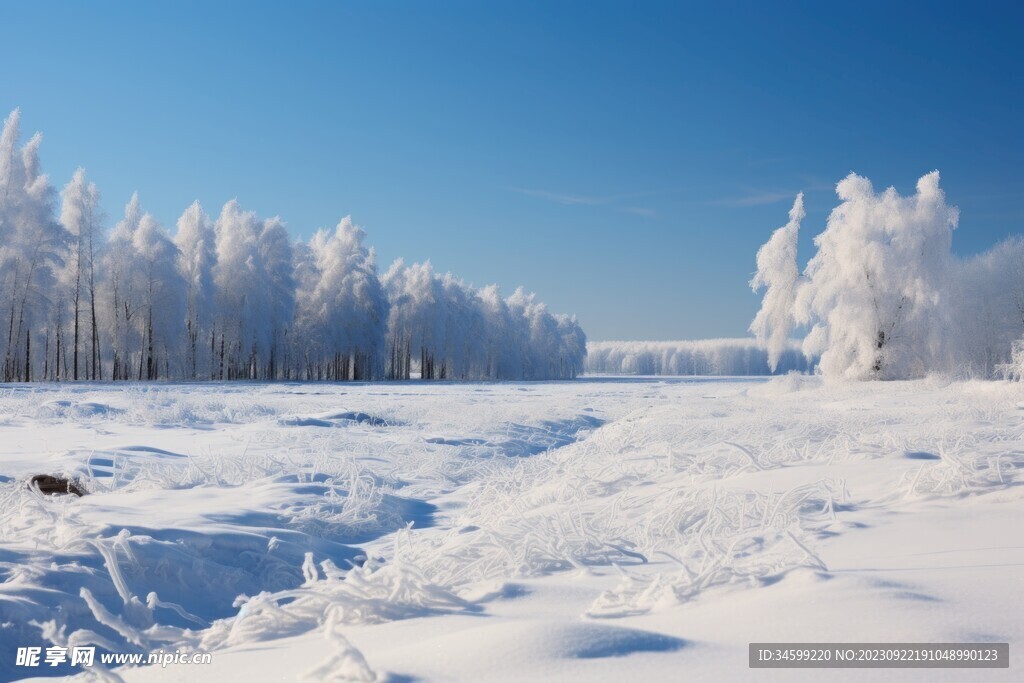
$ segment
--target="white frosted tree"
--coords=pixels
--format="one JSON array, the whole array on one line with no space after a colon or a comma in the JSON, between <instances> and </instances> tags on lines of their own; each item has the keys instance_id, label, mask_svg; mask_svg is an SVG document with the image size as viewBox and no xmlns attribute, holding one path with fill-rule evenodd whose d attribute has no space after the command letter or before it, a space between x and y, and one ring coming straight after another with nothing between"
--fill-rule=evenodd
<instances>
[{"instance_id":1,"label":"white frosted tree","mask_svg":"<svg viewBox=\"0 0 1024 683\"><path fill-rule=\"evenodd\" d=\"M142 343L137 334L138 324L137 316L142 304L140 300L141 292L137 291L138 283L132 269L134 258L133 239L143 217L138 194L134 193L125 208L124 215L111 233L103 256L104 284L106 303L103 310L108 330L112 379L125 380L134 378L133 355Z\"/></svg>"},{"instance_id":2,"label":"white frosted tree","mask_svg":"<svg viewBox=\"0 0 1024 683\"><path fill-rule=\"evenodd\" d=\"M178 220L174 240L178 250L178 267L185 284L185 314L186 356L184 360L184 374L194 379L198 378L200 365L212 379L213 373L213 347L215 336L213 325L213 311L214 293L213 270L216 260L215 237L212 223L197 200L188 207Z\"/></svg>"},{"instance_id":3,"label":"white frosted tree","mask_svg":"<svg viewBox=\"0 0 1024 683\"><path fill-rule=\"evenodd\" d=\"M511 328L510 316L507 304L501 296L498 285L489 285L479 292L480 305L485 329L483 342L484 364L483 376L495 379L503 379L515 376L517 369L507 350Z\"/></svg>"},{"instance_id":4,"label":"white frosted tree","mask_svg":"<svg viewBox=\"0 0 1024 683\"><path fill-rule=\"evenodd\" d=\"M584 365L587 353L587 338L576 317L564 314L556 314L555 318L557 327L560 337L557 372L556 377L560 379L574 378L584 372Z\"/></svg>"},{"instance_id":5,"label":"white frosted tree","mask_svg":"<svg viewBox=\"0 0 1024 683\"><path fill-rule=\"evenodd\" d=\"M387 379L410 379L411 372L413 296L409 289L409 273L402 258L395 260L381 278L389 303L389 310L386 341L388 352L386 375Z\"/></svg>"},{"instance_id":6,"label":"white frosted tree","mask_svg":"<svg viewBox=\"0 0 1024 683\"><path fill-rule=\"evenodd\" d=\"M388 324L389 378L407 379L417 351L421 379L551 379L575 377L582 369L586 351L586 337L575 318L550 314L546 306L520 288L505 300L494 285L478 290L451 274L436 275L428 262L407 267L398 259L383 278L391 306Z\"/></svg>"},{"instance_id":7,"label":"white frosted tree","mask_svg":"<svg viewBox=\"0 0 1024 683\"><path fill-rule=\"evenodd\" d=\"M440 279L442 297L446 303L445 307L446 317L443 328L443 378L462 379L487 377L487 335L485 327L486 319L484 306L477 290L459 278L449 273Z\"/></svg>"},{"instance_id":8,"label":"white frosted tree","mask_svg":"<svg viewBox=\"0 0 1024 683\"><path fill-rule=\"evenodd\" d=\"M297 326L304 352L305 376L357 380L381 378L384 372L385 327L388 315L388 301L377 273L374 251L364 246L365 232L345 216L333 232L321 229L298 254L295 279L300 285L297 302Z\"/></svg>"},{"instance_id":9,"label":"white frosted tree","mask_svg":"<svg viewBox=\"0 0 1024 683\"><path fill-rule=\"evenodd\" d=\"M751 328L767 339L775 335L779 350L791 327L786 302L792 301L792 321L811 328L802 345L807 358L820 358L818 368L823 374L851 379L892 379L917 377L931 371L947 371L955 365L954 320L958 286L953 282L956 262L951 253L952 232L958 223L958 211L946 204L937 170L920 178L914 195L903 197L893 187L876 194L869 180L852 173L837 185L836 192L842 202L831 212L825 230L814 239L817 250L800 279L794 276L796 231L803 208L795 204L790 223L774 236L758 255L758 274L751 284L768 286L769 297Z\"/></svg>"},{"instance_id":10,"label":"white frosted tree","mask_svg":"<svg viewBox=\"0 0 1024 683\"><path fill-rule=\"evenodd\" d=\"M269 347L269 341L263 333L269 314L269 308L260 272L261 267L257 241L263 225L253 212L243 212L236 200L230 200L223 208L215 226L217 260L213 270L216 293L216 328L220 338L217 343L219 358L217 375L219 379L233 379L240 374L253 356Z\"/></svg>"},{"instance_id":11,"label":"white frosted tree","mask_svg":"<svg viewBox=\"0 0 1024 683\"><path fill-rule=\"evenodd\" d=\"M507 357L507 363L512 369L509 379L531 379L534 375L534 355L531 351L530 336L530 320L534 305L535 295L528 293L521 287L515 290L506 300L506 306L509 313L509 332L504 351Z\"/></svg>"},{"instance_id":12,"label":"white frosted tree","mask_svg":"<svg viewBox=\"0 0 1024 683\"><path fill-rule=\"evenodd\" d=\"M806 268L806 281L798 290L796 311L798 323L816 322L804 344L808 355L821 354L820 367L824 373L854 379L891 379L921 376L930 370L946 370L949 365L948 349L950 303L951 239L959 217L956 208L947 206L935 171L920 178L915 195L903 198L892 188L876 195L869 180L852 174L837 185L837 194L842 201L829 217L825 231L814 240L819 250Z\"/></svg>"},{"instance_id":13,"label":"white frosted tree","mask_svg":"<svg viewBox=\"0 0 1024 683\"><path fill-rule=\"evenodd\" d=\"M152 215L143 212L136 192L125 207L125 214L112 231L102 261L105 277L102 281L106 329L109 335L111 375L114 380L149 380L180 375L181 358L183 353L186 283L178 267L180 252L166 231Z\"/></svg>"},{"instance_id":14,"label":"white frosted tree","mask_svg":"<svg viewBox=\"0 0 1024 683\"><path fill-rule=\"evenodd\" d=\"M269 344L264 376L271 379L281 376L281 370L289 367L289 359L281 357L282 353L287 353L289 338L295 315L295 284L293 278L293 256L291 242L283 221L278 216L264 221L259 237L259 252L264 284L269 296L268 307L269 316L267 336Z\"/></svg>"},{"instance_id":15,"label":"white frosted tree","mask_svg":"<svg viewBox=\"0 0 1024 683\"><path fill-rule=\"evenodd\" d=\"M1012 342L1010 359L1005 363L998 364L997 368L1002 374L1005 379L1019 381L1024 381L1024 338Z\"/></svg>"},{"instance_id":16,"label":"white frosted tree","mask_svg":"<svg viewBox=\"0 0 1024 683\"><path fill-rule=\"evenodd\" d=\"M84 374L85 379L102 379L100 335L97 312L97 280L96 267L97 249L101 241L103 215L99 203L99 193L95 184L86 180L85 170L79 167L62 192L61 221L70 238L69 252L62 270L62 286L68 294L67 313L72 329L72 356L71 371L72 379L77 380Z\"/></svg>"},{"instance_id":17,"label":"white frosted tree","mask_svg":"<svg viewBox=\"0 0 1024 683\"><path fill-rule=\"evenodd\" d=\"M439 296L439 287L430 262L406 266L402 260L397 259L382 278L390 304L388 324L388 336L389 362L388 377L394 379L409 379L413 360L418 355L421 378L427 379L435 377L436 359L440 337L438 327L440 323Z\"/></svg>"},{"instance_id":18,"label":"white frosted tree","mask_svg":"<svg viewBox=\"0 0 1024 683\"><path fill-rule=\"evenodd\" d=\"M952 336L960 374L975 376L993 376L998 373L999 367L1010 360L1014 342L1024 336L1024 238L1013 237L998 244L990 250L968 258L958 264L955 271L955 323Z\"/></svg>"},{"instance_id":19,"label":"white frosted tree","mask_svg":"<svg viewBox=\"0 0 1024 683\"><path fill-rule=\"evenodd\" d=\"M512 320L513 325L523 328L522 332L513 334L512 339L526 340L525 356L529 359L525 367L529 369L521 375L520 379L571 379L581 372L586 354L586 336L575 317L561 314L551 314L546 305L537 301L534 294L524 295L520 288L507 302L508 308L513 313ZM523 316L517 320L515 313L518 309ZM520 303L513 303L514 298L519 298Z\"/></svg>"},{"instance_id":20,"label":"white frosted tree","mask_svg":"<svg viewBox=\"0 0 1024 683\"><path fill-rule=\"evenodd\" d=\"M772 373L776 371L780 357L787 350L795 322L793 309L799 273L797 258L797 242L800 225L805 215L802 192L796 198L789 214L789 222L774 232L768 241L756 252L757 272L749 284L754 291L765 288L762 304L749 329L768 350L768 363Z\"/></svg>"},{"instance_id":21,"label":"white frosted tree","mask_svg":"<svg viewBox=\"0 0 1024 683\"><path fill-rule=\"evenodd\" d=\"M57 286L56 278L68 248L67 234L54 215L55 194L46 175L41 172L38 151L42 137L37 133L19 150L20 126L20 111L15 109L5 121L0 136L0 307L6 325L3 376L6 381L31 379L51 375L49 345L51 336L57 341L63 338L63 321L52 305ZM32 339L44 337L44 353L33 356Z\"/></svg>"},{"instance_id":22,"label":"white frosted tree","mask_svg":"<svg viewBox=\"0 0 1024 683\"><path fill-rule=\"evenodd\" d=\"M296 287L295 300L296 311L293 334L291 340L291 354L294 377L309 380L323 379L325 369L320 362L326 347L318 337L319 313L315 293L321 278L316 256L310 243L299 240L293 246L293 279Z\"/></svg>"},{"instance_id":23,"label":"white frosted tree","mask_svg":"<svg viewBox=\"0 0 1024 683\"><path fill-rule=\"evenodd\" d=\"M182 341L179 334L185 314L186 282L177 267L179 251L166 231L148 212L141 219L132 239L131 248L130 277L133 281L133 291L137 294L140 310L135 320L137 336L141 343L138 365L138 379L152 380L171 376L170 358L180 358Z\"/></svg>"},{"instance_id":24,"label":"white frosted tree","mask_svg":"<svg viewBox=\"0 0 1024 683\"><path fill-rule=\"evenodd\" d=\"M220 379L271 378L278 376L279 354L287 345L287 336L294 314L295 291L293 277L293 254L286 230L279 219L261 220L253 212L243 211L235 199L225 205L215 224L217 262L213 269L216 298L215 326L220 337L216 345L216 352L219 356L217 374ZM287 361L279 364L287 368Z\"/></svg>"}]
</instances>

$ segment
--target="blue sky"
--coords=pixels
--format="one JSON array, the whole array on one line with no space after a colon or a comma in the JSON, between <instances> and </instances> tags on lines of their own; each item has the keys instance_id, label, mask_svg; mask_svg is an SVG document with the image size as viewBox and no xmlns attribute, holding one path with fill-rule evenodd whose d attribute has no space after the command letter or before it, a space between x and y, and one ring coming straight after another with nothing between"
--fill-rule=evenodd
<instances>
[{"instance_id":1,"label":"blue sky","mask_svg":"<svg viewBox=\"0 0 1024 683\"><path fill-rule=\"evenodd\" d=\"M213 215L231 197L263 215L281 215L298 238L350 214L366 229L384 268L396 257L432 262L477 284L526 285L557 311L577 314L591 339L669 339L743 335L760 301L747 288L757 247L782 223L795 193L804 190L808 212L800 244L804 261L834 202L832 186L851 169L907 193L920 175L938 167L949 199L962 210L954 245L958 253L974 253L1024 228L1024 87L1024 12L1020 3L850 3L356 2L352 3L0 2L0 109L22 108L25 133L44 132L43 164L57 186L81 164L98 184L112 223L134 189L145 207L168 227L195 198Z\"/></svg>"}]
</instances>

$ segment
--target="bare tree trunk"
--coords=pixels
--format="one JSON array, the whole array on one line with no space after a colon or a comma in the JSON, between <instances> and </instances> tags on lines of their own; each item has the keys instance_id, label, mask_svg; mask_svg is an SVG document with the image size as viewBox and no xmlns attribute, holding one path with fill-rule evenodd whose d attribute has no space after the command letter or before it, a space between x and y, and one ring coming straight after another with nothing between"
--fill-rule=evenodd
<instances>
[{"instance_id":1,"label":"bare tree trunk","mask_svg":"<svg viewBox=\"0 0 1024 683\"><path fill-rule=\"evenodd\" d=\"M79 328L80 306L80 271L81 255L79 250L78 262L76 264L76 275L74 299L73 347L72 379L76 381L79 379Z\"/></svg>"},{"instance_id":2,"label":"bare tree trunk","mask_svg":"<svg viewBox=\"0 0 1024 683\"><path fill-rule=\"evenodd\" d=\"M148 311L147 328L148 343L147 352L147 379L150 380L156 379L156 366L154 365L153 348L153 341L152 306L151 304Z\"/></svg>"},{"instance_id":3,"label":"bare tree trunk","mask_svg":"<svg viewBox=\"0 0 1024 683\"><path fill-rule=\"evenodd\" d=\"M15 306L14 301L12 301L7 345L7 349L5 355L4 371L5 381L11 381L13 378L13 360L12 356Z\"/></svg>"},{"instance_id":4,"label":"bare tree trunk","mask_svg":"<svg viewBox=\"0 0 1024 683\"><path fill-rule=\"evenodd\" d=\"M187 326L191 358L191 379L197 379L197 331L191 318L191 316L187 322Z\"/></svg>"},{"instance_id":5,"label":"bare tree trunk","mask_svg":"<svg viewBox=\"0 0 1024 683\"><path fill-rule=\"evenodd\" d=\"M407 338L405 343L404 354L403 375L402 379L409 380L411 376L411 341Z\"/></svg>"},{"instance_id":6,"label":"bare tree trunk","mask_svg":"<svg viewBox=\"0 0 1024 683\"><path fill-rule=\"evenodd\" d=\"M102 381L102 364L100 352L99 335L97 320L94 294L92 290L92 284L90 284L91 325L92 347L92 379Z\"/></svg>"},{"instance_id":7,"label":"bare tree trunk","mask_svg":"<svg viewBox=\"0 0 1024 683\"><path fill-rule=\"evenodd\" d=\"M95 301L95 280L94 276L95 266L95 257L93 241L94 226L90 223L88 243L89 261L89 271L88 282L91 316L90 326L91 330L91 380L102 380L102 367L100 359L100 350Z\"/></svg>"},{"instance_id":8,"label":"bare tree trunk","mask_svg":"<svg viewBox=\"0 0 1024 683\"><path fill-rule=\"evenodd\" d=\"M56 373L55 378L58 382L62 380L61 363L62 339L61 327L60 327L59 323L56 332L56 345L55 368Z\"/></svg>"}]
</instances>

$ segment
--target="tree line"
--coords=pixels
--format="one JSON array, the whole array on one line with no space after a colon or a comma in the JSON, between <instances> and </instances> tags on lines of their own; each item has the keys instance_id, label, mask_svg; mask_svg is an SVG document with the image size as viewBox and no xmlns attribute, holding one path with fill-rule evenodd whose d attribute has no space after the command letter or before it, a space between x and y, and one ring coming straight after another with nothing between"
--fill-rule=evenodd
<instances>
[{"instance_id":1,"label":"tree line","mask_svg":"<svg viewBox=\"0 0 1024 683\"><path fill-rule=\"evenodd\" d=\"M815 360L806 358L801 352L798 342L791 341L778 353L774 367L769 365L769 353L766 345L751 338L725 338L682 341L610 341L588 342L585 369L587 373L600 374L725 376L756 376L792 372L807 372L813 370Z\"/></svg>"},{"instance_id":2,"label":"tree line","mask_svg":"<svg viewBox=\"0 0 1024 683\"><path fill-rule=\"evenodd\" d=\"M496 286L476 288L451 274L436 274L429 262L407 265L400 259L379 276L374 249L365 246L365 232L346 217L332 230L321 229L307 242L293 242L280 218L262 218L231 200L213 220L196 201L180 215L173 236L133 196L113 228L108 233L97 187L80 168L58 195L41 169L38 133L21 146L19 110L6 119L0 137L0 316L4 381L69 380L248 379L337 380L422 379L571 379L582 371L587 340L575 317L550 313L545 305L520 288L504 299Z\"/></svg>"}]
</instances>

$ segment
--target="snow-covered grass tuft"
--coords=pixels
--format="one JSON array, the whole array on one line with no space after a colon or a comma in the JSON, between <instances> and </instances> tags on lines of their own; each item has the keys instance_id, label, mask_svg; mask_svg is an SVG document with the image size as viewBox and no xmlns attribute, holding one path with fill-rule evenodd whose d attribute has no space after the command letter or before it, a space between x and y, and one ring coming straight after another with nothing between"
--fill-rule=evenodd
<instances>
[{"instance_id":1,"label":"snow-covered grass tuft","mask_svg":"<svg viewBox=\"0 0 1024 683\"><path fill-rule=\"evenodd\" d=\"M204 633L200 646L205 649L300 634L328 623L339 624L369 624L448 613L471 612L476 609L473 605L430 581L413 565L404 560L401 548L410 531L406 528L396 534L394 555L387 564L379 564L369 559L362 565L341 569L329 559L315 565L311 553L307 554L303 567L305 582L295 589L276 592L264 592L252 597L240 597L236 604L241 609L233 618L216 622Z\"/></svg>"}]
</instances>

